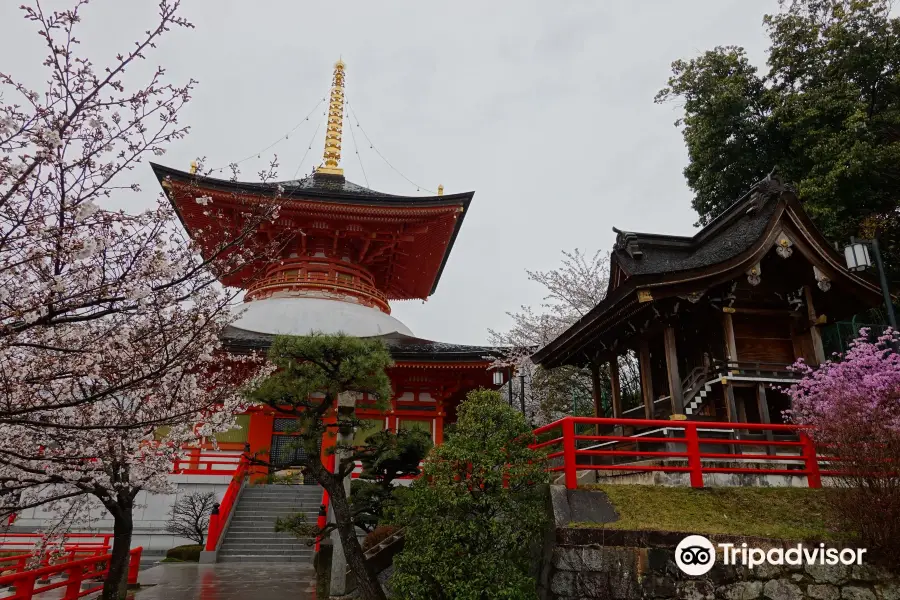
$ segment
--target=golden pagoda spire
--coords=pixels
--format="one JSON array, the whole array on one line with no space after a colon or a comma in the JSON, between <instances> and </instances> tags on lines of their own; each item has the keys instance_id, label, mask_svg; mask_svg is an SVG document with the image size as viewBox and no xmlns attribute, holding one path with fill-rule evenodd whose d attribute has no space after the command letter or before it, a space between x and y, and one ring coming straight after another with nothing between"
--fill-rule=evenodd
<instances>
[{"instance_id":1,"label":"golden pagoda spire","mask_svg":"<svg viewBox=\"0 0 900 600\"><path fill-rule=\"evenodd\" d=\"M317 168L316 173L343 175L343 169L339 167L341 151L342 128L344 105L344 69L345 65L341 59L335 63L330 98L324 154L324 165Z\"/></svg>"}]
</instances>

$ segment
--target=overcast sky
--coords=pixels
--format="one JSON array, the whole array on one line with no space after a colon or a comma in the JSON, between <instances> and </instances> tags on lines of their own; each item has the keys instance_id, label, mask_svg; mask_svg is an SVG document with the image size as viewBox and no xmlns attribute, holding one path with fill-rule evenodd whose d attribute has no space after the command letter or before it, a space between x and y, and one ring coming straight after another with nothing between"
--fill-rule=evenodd
<instances>
[{"instance_id":1,"label":"overcast sky","mask_svg":"<svg viewBox=\"0 0 900 600\"><path fill-rule=\"evenodd\" d=\"M183 0L184 12L197 29L173 31L148 58L149 66L164 65L172 81L199 80L197 91L180 119L193 130L158 162L186 170L194 157L206 155L208 167L224 165L260 151L298 124L328 92L333 64L339 56L346 62L346 95L362 127L380 153L405 176L430 191L442 182L446 193L475 190L474 199L435 295L426 302L394 302L393 313L420 337L456 343L485 343L488 326L500 330L510 324L505 312L542 301L542 288L527 280L525 269L550 270L559 264L562 250L610 248L615 238L610 227L689 235L695 220L682 170L688 161L680 132L672 124L680 114L678 106L653 104L654 94L665 84L672 60L691 57L717 45L743 45L757 64L762 64L768 42L761 24L763 14L777 9L777 0L508 1L402 2L300 2L285 0ZM153 25L154 0L95 0L83 11L82 50L100 66ZM0 5L0 69L33 84L45 78L39 66L44 54L33 27L20 18L19 0L1 0ZM269 152L241 164L244 179L251 180L274 151L279 156L281 179L307 174L322 158L324 123L307 151L315 129L325 119L321 105L309 120ZM372 188L396 194L416 194L416 187L389 168L355 129L362 167L345 124L343 166L348 179ZM125 199L135 207L149 205L158 189L148 165L134 172L144 191ZM49 8L69 4L47 1Z\"/></svg>"}]
</instances>

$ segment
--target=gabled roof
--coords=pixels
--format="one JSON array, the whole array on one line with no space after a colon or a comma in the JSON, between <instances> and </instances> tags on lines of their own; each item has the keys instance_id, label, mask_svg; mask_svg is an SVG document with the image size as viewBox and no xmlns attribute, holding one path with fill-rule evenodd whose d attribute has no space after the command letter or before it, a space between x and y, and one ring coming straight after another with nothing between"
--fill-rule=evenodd
<instances>
[{"instance_id":1,"label":"gabled roof","mask_svg":"<svg viewBox=\"0 0 900 600\"><path fill-rule=\"evenodd\" d=\"M812 223L793 191L773 173L753 186L747 193L709 224L692 236L680 236L620 231L614 228L618 235L611 257L610 284L606 298L554 340L536 352L532 358L536 363L548 368L566 364L585 351L602 332L609 331L614 324L644 308L643 303L704 290L742 275L762 258L784 236L792 240L794 247L831 280L845 282L854 294L873 307L880 301L880 287L865 275L848 271L843 259Z\"/></svg>"}]
</instances>

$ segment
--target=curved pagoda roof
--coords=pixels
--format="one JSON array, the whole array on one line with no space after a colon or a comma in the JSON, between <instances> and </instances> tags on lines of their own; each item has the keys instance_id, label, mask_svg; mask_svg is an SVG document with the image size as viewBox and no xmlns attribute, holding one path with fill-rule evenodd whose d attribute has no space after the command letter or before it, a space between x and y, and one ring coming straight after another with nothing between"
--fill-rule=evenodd
<instances>
[{"instance_id":1,"label":"curved pagoda roof","mask_svg":"<svg viewBox=\"0 0 900 600\"><path fill-rule=\"evenodd\" d=\"M342 245L340 252L353 256L360 265L371 272L378 288L391 300L424 299L434 293L474 193L470 192L433 196L401 196L375 191L349 181L342 175L317 172L302 179L268 183L232 181L203 176L152 163L154 173L166 192L186 230L193 237L199 229L223 227L223 218L233 227L247 203L279 203L279 219L272 227L294 238L285 248L285 256L292 252L302 254L299 246L302 236L304 247L313 247L313 239L328 247ZM260 264L256 263L239 272L220 278L223 285L246 288L249 282L249 274L259 272ZM216 210L211 212L206 205L196 201L201 197L210 197Z\"/></svg>"}]
</instances>

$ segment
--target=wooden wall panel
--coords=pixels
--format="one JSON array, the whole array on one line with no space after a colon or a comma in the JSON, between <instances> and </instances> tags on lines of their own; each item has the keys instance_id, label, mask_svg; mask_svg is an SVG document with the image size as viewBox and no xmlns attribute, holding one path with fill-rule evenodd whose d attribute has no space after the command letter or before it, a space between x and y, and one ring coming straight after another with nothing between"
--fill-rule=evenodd
<instances>
[{"instance_id":1,"label":"wooden wall panel","mask_svg":"<svg viewBox=\"0 0 900 600\"><path fill-rule=\"evenodd\" d=\"M739 362L750 362L773 363L788 365L794 363L793 341L789 338L785 339L767 338L736 338L738 358Z\"/></svg>"},{"instance_id":2,"label":"wooden wall panel","mask_svg":"<svg viewBox=\"0 0 900 600\"><path fill-rule=\"evenodd\" d=\"M788 365L793 363L795 359L795 342L792 338L791 325L789 318L784 318L760 315L747 315L735 314L733 321L738 362L750 362L773 363Z\"/></svg>"}]
</instances>

